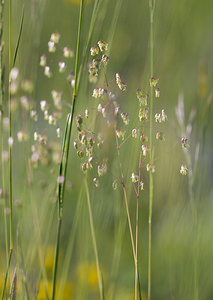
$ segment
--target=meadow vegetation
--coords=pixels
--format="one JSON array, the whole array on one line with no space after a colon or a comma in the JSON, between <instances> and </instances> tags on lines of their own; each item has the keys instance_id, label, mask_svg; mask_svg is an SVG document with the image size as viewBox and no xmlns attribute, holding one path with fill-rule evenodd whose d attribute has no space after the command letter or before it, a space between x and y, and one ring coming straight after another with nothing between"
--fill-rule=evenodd
<instances>
[{"instance_id":1,"label":"meadow vegetation","mask_svg":"<svg viewBox=\"0 0 213 300\"><path fill-rule=\"evenodd\" d=\"M211 300L213 296L212 256L213 252L212 232L213 228L212 151L212 110L213 100L212 87L213 69L211 32L213 5L212 1L182 0L177 1L137 0L133 2L124 0L19 0L0 0L0 217L0 299L71 300L95 299L108 300L159 300L164 299Z\"/></svg>"}]
</instances>

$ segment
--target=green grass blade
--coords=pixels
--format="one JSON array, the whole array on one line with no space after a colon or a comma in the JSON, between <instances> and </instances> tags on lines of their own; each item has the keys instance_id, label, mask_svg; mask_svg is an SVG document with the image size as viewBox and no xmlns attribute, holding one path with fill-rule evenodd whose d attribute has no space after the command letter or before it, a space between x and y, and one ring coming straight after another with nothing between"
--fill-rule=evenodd
<instances>
[{"instance_id":1,"label":"green grass blade","mask_svg":"<svg viewBox=\"0 0 213 300\"><path fill-rule=\"evenodd\" d=\"M149 177L149 218L148 222L149 226L148 243L148 300L152 299L151 298L151 263L152 241L152 217L153 195L154 186L153 181L153 176L152 172L150 172ZM153 28L154 16L155 0L149 0L150 16L150 77L151 79L154 75L154 30ZM153 143L153 104L154 92L154 88L153 85L150 89L150 122L149 135L150 159L150 163L154 162L153 161L154 156Z\"/></svg>"},{"instance_id":2,"label":"green grass blade","mask_svg":"<svg viewBox=\"0 0 213 300\"><path fill-rule=\"evenodd\" d=\"M89 46L92 36L92 35L94 28L98 13L100 7L103 0L95 0L93 8L93 10L90 24L89 31L87 41L84 48L82 58L82 63L79 71L78 80L78 85L80 81L79 80L81 76L83 65L84 67L85 59L86 59Z\"/></svg>"},{"instance_id":3,"label":"green grass blade","mask_svg":"<svg viewBox=\"0 0 213 300\"><path fill-rule=\"evenodd\" d=\"M5 276L3 288L1 298L1 300L3 300L5 295L6 290L7 280L9 272L9 269L11 261L12 255L12 251L10 251L8 261L7 268Z\"/></svg>"},{"instance_id":4,"label":"green grass blade","mask_svg":"<svg viewBox=\"0 0 213 300\"><path fill-rule=\"evenodd\" d=\"M138 294L139 300L142 300L141 289L140 279L138 267L137 268L137 273L138 277L137 275L137 280Z\"/></svg>"},{"instance_id":5,"label":"green grass blade","mask_svg":"<svg viewBox=\"0 0 213 300\"><path fill-rule=\"evenodd\" d=\"M64 191L65 191L66 177L68 163L69 153L69 147L70 143L72 126L74 113L76 97L77 97L78 85L78 74L79 58L80 46L80 42L82 23L82 19L84 3L84 0L81 0L80 10L79 17L78 34L77 43L76 57L75 66L75 82L73 96L72 106L71 113L68 114L67 119L64 137L62 151L62 158L59 170L59 178L63 179L58 184L58 202L59 208L58 223L57 238L55 258L53 277L52 294L52 300L56 299L55 298L55 291L57 271L58 264L59 250L61 227L63 211Z\"/></svg>"},{"instance_id":6,"label":"green grass blade","mask_svg":"<svg viewBox=\"0 0 213 300\"><path fill-rule=\"evenodd\" d=\"M63 265L63 270L62 277L59 288L59 295L62 295L68 276L69 268L70 264L74 249L74 244L76 236L77 230L79 223L80 220L81 222L81 214L83 207L84 198L82 195L83 190L83 186L81 186L81 191L80 189L79 195L77 201L77 205L75 214L72 227L72 230L67 247Z\"/></svg>"},{"instance_id":7,"label":"green grass blade","mask_svg":"<svg viewBox=\"0 0 213 300\"><path fill-rule=\"evenodd\" d=\"M68 161L70 134L71 136L71 114L68 114L67 119L64 136L62 151L62 158L59 171L59 177L64 179L61 181L59 181L58 186L58 203L59 207L58 218L57 239L56 246L55 260L54 265L53 279L52 290L52 295L51 299L54 300L55 298L55 293L56 279L58 266L59 252L60 241L61 229L62 218L63 210L63 202L64 196L65 184L66 180L65 180Z\"/></svg>"},{"instance_id":8,"label":"green grass blade","mask_svg":"<svg viewBox=\"0 0 213 300\"><path fill-rule=\"evenodd\" d=\"M10 289L9 298L8 300L15 300L16 298L16 286L17 276L16 267L15 269L11 285Z\"/></svg>"},{"instance_id":9,"label":"green grass blade","mask_svg":"<svg viewBox=\"0 0 213 300\"><path fill-rule=\"evenodd\" d=\"M15 65L18 52L20 44L20 42L22 34L23 29L24 17L24 8L23 6L22 15L20 26L19 34L17 44L15 50L13 61L12 67L16 66Z\"/></svg>"},{"instance_id":10,"label":"green grass blade","mask_svg":"<svg viewBox=\"0 0 213 300\"><path fill-rule=\"evenodd\" d=\"M62 216L63 204L64 194L66 179L66 175L68 162L69 148L71 132L71 125L72 115L69 113L67 117L66 125L65 130L63 143L62 152L62 158L59 171L59 177L64 179L60 182L58 184L58 198L59 211L59 215L60 219Z\"/></svg>"}]
</instances>

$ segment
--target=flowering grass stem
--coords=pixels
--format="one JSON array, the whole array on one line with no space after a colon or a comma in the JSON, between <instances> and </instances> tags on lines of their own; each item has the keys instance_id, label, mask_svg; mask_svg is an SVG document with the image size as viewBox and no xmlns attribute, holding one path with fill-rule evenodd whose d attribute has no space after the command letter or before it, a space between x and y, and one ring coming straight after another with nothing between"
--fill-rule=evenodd
<instances>
[{"instance_id":1,"label":"flowering grass stem","mask_svg":"<svg viewBox=\"0 0 213 300\"><path fill-rule=\"evenodd\" d=\"M148 224L149 228L148 241L148 300L152 299L151 298L151 262L152 242L152 217L153 195L153 188L154 190L153 181L153 174L154 173L150 172L149 179L149 215ZM155 0L149 0L150 18L150 78L152 78L154 74L154 41L153 26L154 16ZM149 135L150 159L150 163L154 162L153 161L154 152L153 147L153 104L154 92L154 88L152 85L150 88L150 122Z\"/></svg>"},{"instance_id":2,"label":"flowering grass stem","mask_svg":"<svg viewBox=\"0 0 213 300\"><path fill-rule=\"evenodd\" d=\"M104 300L104 288L103 279L101 273L99 260L98 255L97 245L95 233L94 226L93 216L92 212L90 196L89 192L88 181L86 177L85 178L85 185L87 198L88 206L89 217L90 225L91 232L93 245L95 256L97 270L99 286L100 295L100 299L103 300Z\"/></svg>"},{"instance_id":3,"label":"flowering grass stem","mask_svg":"<svg viewBox=\"0 0 213 300\"><path fill-rule=\"evenodd\" d=\"M124 199L127 216L129 228L131 242L133 255L135 266L135 271L138 276L138 264L136 256L136 252L135 247L133 233L131 221L128 204L126 189L124 179L123 169L122 166L120 154L120 146L118 140L118 138L116 133L117 129L115 124L114 127L114 131L116 143L117 152L119 164L121 178L121 182L123 190ZM109 93L110 91L109 83L107 78L105 69L103 64L103 70L105 81L108 91ZM137 275L137 279L139 280L139 278ZM140 285L138 281L138 286ZM140 296L140 293L139 294Z\"/></svg>"},{"instance_id":4,"label":"flowering grass stem","mask_svg":"<svg viewBox=\"0 0 213 300\"><path fill-rule=\"evenodd\" d=\"M137 300L137 290L139 294L139 299L141 299L140 282L139 278L138 265L138 230L139 210L139 196L140 190L141 172L141 165L142 155L142 151L140 151L139 162L138 182L136 197L137 198L136 207L136 225L135 242L136 259L135 276L135 300Z\"/></svg>"}]
</instances>

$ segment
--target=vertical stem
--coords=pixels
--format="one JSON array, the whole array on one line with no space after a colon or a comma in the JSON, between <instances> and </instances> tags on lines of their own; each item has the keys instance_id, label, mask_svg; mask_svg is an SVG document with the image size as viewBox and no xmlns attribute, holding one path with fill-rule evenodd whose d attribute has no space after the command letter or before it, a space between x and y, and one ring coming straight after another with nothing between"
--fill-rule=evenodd
<instances>
[{"instance_id":1,"label":"vertical stem","mask_svg":"<svg viewBox=\"0 0 213 300\"><path fill-rule=\"evenodd\" d=\"M5 276L3 289L2 291L1 300L5 299L4 298L5 293L6 291L7 279L9 271L9 269L11 261L12 256L12 252L10 249L8 261L7 268Z\"/></svg>"},{"instance_id":2,"label":"vertical stem","mask_svg":"<svg viewBox=\"0 0 213 300\"><path fill-rule=\"evenodd\" d=\"M139 197L140 189L141 171L141 163L142 153L140 150L139 164L138 181L138 185L137 192L136 197L137 195L136 212L136 234L135 243L136 259L135 276L135 300L137 300L137 290L140 288L139 285L138 261L138 228L139 210ZM139 297L140 295L140 289L139 291Z\"/></svg>"},{"instance_id":3,"label":"vertical stem","mask_svg":"<svg viewBox=\"0 0 213 300\"><path fill-rule=\"evenodd\" d=\"M199 246L198 241L199 243L198 228L198 215L197 206L195 200L194 181L193 177L195 173L193 168L192 167L192 162L190 153L187 151L185 154L189 172L188 173L188 189L192 214L193 226L193 245L194 249L193 258L193 282L194 294L193 298L194 300L198 300L199 296L199 292L198 273L198 250Z\"/></svg>"},{"instance_id":4,"label":"vertical stem","mask_svg":"<svg viewBox=\"0 0 213 300\"><path fill-rule=\"evenodd\" d=\"M85 184L87 197L88 207L89 216L91 232L93 244L95 255L97 269L99 285L100 297L101 300L104 300L104 290L103 281L102 279L100 267L98 255L97 244L96 240L94 227L93 216L91 206L90 196L89 191L87 179L85 176Z\"/></svg>"},{"instance_id":5,"label":"vertical stem","mask_svg":"<svg viewBox=\"0 0 213 300\"><path fill-rule=\"evenodd\" d=\"M55 299L55 295L56 279L58 266L59 252L60 241L61 227L62 219L59 215L58 221L57 238L56 246L56 250L54 266L53 280L52 291L52 298L50 299L54 300Z\"/></svg>"},{"instance_id":6,"label":"vertical stem","mask_svg":"<svg viewBox=\"0 0 213 300\"><path fill-rule=\"evenodd\" d=\"M127 198L126 189L124 183L122 183L124 196L125 204L126 208L127 216L129 227L131 241L133 254L135 264L135 268L136 268L137 262L136 258L136 254L135 250L134 241L131 222L129 211Z\"/></svg>"},{"instance_id":7,"label":"vertical stem","mask_svg":"<svg viewBox=\"0 0 213 300\"><path fill-rule=\"evenodd\" d=\"M149 181L150 182L149 195L149 218L148 222L149 226L149 234L148 251L148 300L152 299L151 298L151 249L152 243L151 245L152 240L151 242L152 232L151 234L152 226L152 210L153 192L153 177L151 173Z\"/></svg>"},{"instance_id":8,"label":"vertical stem","mask_svg":"<svg viewBox=\"0 0 213 300\"><path fill-rule=\"evenodd\" d=\"M12 146L9 146L9 183L10 203L10 249L7 267L2 294L2 299L4 298L5 290L6 292L7 279L13 251L13 227L12 208ZM10 81L11 61L11 40L12 16L12 0L10 0L9 3L9 71L8 69L9 77L9 84L8 88L9 96L9 136L12 137L11 120L11 98Z\"/></svg>"},{"instance_id":9,"label":"vertical stem","mask_svg":"<svg viewBox=\"0 0 213 300\"><path fill-rule=\"evenodd\" d=\"M0 27L1 25L0 32L0 107L1 131L1 165L2 171L1 169L2 177L2 191L4 199L4 231L5 239L6 257L6 261L8 265L8 254L9 256L8 247L8 238L7 223L7 219L6 210L7 204L5 192L5 166L3 157L4 145L4 128L3 124L4 110L4 92L3 71L3 43L2 39L3 35L3 21L4 3L5 2L1 1L0 6L1 11L0 14Z\"/></svg>"},{"instance_id":10,"label":"vertical stem","mask_svg":"<svg viewBox=\"0 0 213 300\"><path fill-rule=\"evenodd\" d=\"M9 3L9 88L8 86L9 90L9 137L12 137L12 122L11 103L11 91L10 87L11 81L10 77L11 65L11 49L12 29L12 0L10 0ZM13 249L13 215L12 198L13 194L12 193L12 146L9 146L9 187L10 211L10 250L12 253Z\"/></svg>"},{"instance_id":11,"label":"vertical stem","mask_svg":"<svg viewBox=\"0 0 213 300\"><path fill-rule=\"evenodd\" d=\"M9 180L10 190L9 188L10 194L10 247L9 256L8 253L8 245L7 228L6 205L5 181L4 178L5 174L4 169L4 162L2 157L2 184L5 201L4 221L5 225L5 244L6 248L7 266L1 298L3 300L5 295L8 275L9 273L9 269L11 261L13 249L13 243L12 220L12 161L11 163L12 158L11 147L9 149L9 172L10 176ZM12 0L10 0L9 3L9 59L9 68L8 72L9 76L8 82L9 82L8 88L9 100L9 133L11 137L11 101L10 82L11 60L11 33L12 15L11 17L12 9ZM2 143L1 147L2 151L4 150L3 123L3 85L2 78L3 80L2 71L2 41L0 40L1 43L0 48L1 46L0 61L0 78L0 91L0 109L2 114L1 118L2 136ZM1 21L2 22L3 8L4 3L2 1L1 6ZM2 27L1 26L1 29L1 40L2 38ZM1 23L1 25L2 26L4 25Z\"/></svg>"},{"instance_id":12,"label":"vertical stem","mask_svg":"<svg viewBox=\"0 0 213 300\"><path fill-rule=\"evenodd\" d=\"M59 172L59 177L63 175L64 181L58 184L58 204L59 208L58 213L58 222L57 237L55 257L53 276L52 295L51 299L54 300L55 298L55 290L57 275L58 265L59 251L61 231L61 227L63 212L63 207L64 195L66 180L67 169L69 154L69 147L71 136L72 126L76 99L77 95L78 83L78 74L79 58L80 42L82 22L83 8L84 4L84 0L81 0L79 17L78 32L76 52L75 71L75 82L73 96L72 104L71 113L68 114L67 119L65 131L64 139L63 143L62 156Z\"/></svg>"},{"instance_id":13,"label":"vertical stem","mask_svg":"<svg viewBox=\"0 0 213 300\"><path fill-rule=\"evenodd\" d=\"M80 44L80 40L81 30L82 22L83 8L84 0L81 0L80 9L79 21L78 30L77 46L76 53L75 70L75 81L73 97L73 106L74 108L75 103L75 100L77 95L78 83L78 76L79 60ZM73 112L73 108L72 109Z\"/></svg>"},{"instance_id":14,"label":"vertical stem","mask_svg":"<svg viewBox=\"0 0 213 300\"><path fill-rule=\"evenodd\" d=\"M153 175L151 171L150 170L149 179L149 217L148 222L149 226L148 247L148 300L152 299L151 298L151 261L152 239L152 216L153 194ZM154 74L154 45L153 26L153 22L154 12L155 0L149 0L150 16L150 78L152 78ZM154 91L153 86L151 86L150 91L150 130L149 135L150 157L150 163L154 162L153 161L153 139L152 141L153 135L152 133L153 129L153 105Z\"/></svg>"},{"instance_id":15,"label":"vertical stem","mask_svg":"<svg viewBox=\"0 0 213 300\"><path fill-rule=\"evenodd\" d=\"M5 241L6 257L6 261L8 264L8 231L7 216L6 212L7 204L5 190L5 167L3 158L4 144L4 136L3 119L3 112L1 118L2 118L1 123L1 132L2 136L1 141L1 156L2 174L2 188L4 200L4 224L5 230L4 228Z\"/></svg>"},{"instance_id":16,"label":"vertical stem","mask_svg":"<svg viewBox=\"0 0 213 300\"><path fill-rule=\"evenodd\" d=\"M139 194L137 194L136 212L136 233L135 244L135 248L136 254L135 252L136 257L136 261L135 274L135 300L137 300L137 289L138 283L137 285L138 281L138 262L137 264L138 256L138 220L139 204Z\"/></svg>"},{"instance_id":17,"label":"vertical stem","mask_svg":"<svg viewBox=\"0 0 213 300\"><path fill-rule=\"evenodd\" d=\"M121 182L123 190L125 203L127 215L129 228L131 241L132 246L133 256L135 264L135 269L137 264L136 258L134 242L132 227L131 222L128 205L127 195L126 193L126 189L124 181L124 177L122 165L120 155L120 147L119 145L117 136L116 131L116 125L114 125L114 130L116 142L117 150L118 157L120 170L121 176ZM108 91L110 91L109 84L109 82L108 82L105 70L104 65L102 65L104 73L105 80Z\"/></svg>"},{"instance_id":18,"label":"vertical stem","mask_svg":"<svg viewBox=\"0 0 213 300\"><path fill-rule=\"evenodd\" d=\"M133 256L135 264L136 267L136 255L134 241L132 228L130 215L129 212L127 196L126 191L126 187L125 187L123 171L120 155L120 147L119 145L117 136L116 131L116 127L114 127L116 142L118 158L119 162L121 177L122 182L121 182L123 190L125 204L127 215L128 222L130 235L132 248Z\"/></svg>"},{"instance_id":19,"label":"vertical stem","mask_svg":"<svg viewBox=\"0 0 213 300\"><path fill-rule=\"evenodd\" d=\"M4 199L4 227L5 243L7 264L8 262L8 254L9 256L8 249L8 244L7 225L7 220L6 211L7 203L5 195L5 172L3 155L4 147L4 128L3 124L4 110L4 95L3 68L3 48L4 50L2 38L3 36L3 19L4 7L4 3L5 2L1 1L0 6L0 11L1 9L0 16L0 66L0 107L1 131L1 164L2 172L1 170L2 176L2 191Z\"/></svg>"}]
</instances>

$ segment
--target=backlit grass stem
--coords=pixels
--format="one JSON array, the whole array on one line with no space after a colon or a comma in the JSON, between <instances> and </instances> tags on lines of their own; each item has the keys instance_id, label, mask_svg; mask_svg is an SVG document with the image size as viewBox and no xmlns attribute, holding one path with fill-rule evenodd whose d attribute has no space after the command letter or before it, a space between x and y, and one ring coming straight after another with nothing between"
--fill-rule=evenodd
<instances>
[{"instance_id":1,"label":"backlit grass stem","mask_svg":"<svg viewBox=\"0 0 213 300\"><path fill-rule=\"evenodd\" d=\"M11 49L12 29L12 0L10 0L9 3L9 84L8 88L9 100L9 137L12 137L12 120L11 101L11 87L10 89L11 81L10 75L11 67ZM9 193L10 213L10 251L12 254L13 248L13 207L12 202L13 196L13 192L12 187L13 189L12 174L12 146L9 146Z\"/></svg>"},{"instance_id":2,"label":"backlit grass stem","mask_svg":"<svg viewBox=\"0 0 213 300\"><path fill-rule=\"evenodd\" d=\"M60 245L61 227L63 211L64 191L65 191L66 177L67 169L69 154L69 148L71 136L72 125L74 113L76 97L77 97L78 79L79 58L80 42L82 22L83 8L84 4L84 0L81 0L80 9L79 19L78 32L76 52L75 71L75 82L73 95L71 113L68 114L67 119L64 137L62 152L62 157L59 171L58 194L58 204L59 208L58 215L58 221L57 236L56 249L54 266L52 286L52 294L51 299L54 300L55 298L55 292L57 273L58 267L59 251Z\"/></svg>"},{"instance_id":3,"label":"backlit grass stem","mask_svg":"<svg viewBox=\"0 0 213 300\"><path fill-rule=\"evenodd\" d=\"M135 300L137 300L137 289L139 293L139 299L141 299L139 276L138 267L138 235L139 227L138 229L139 213L139 200L140 190L141 172L141 165L142 155L142 151L140 151L139 162L138 182L138 184L136 194L137 201L136 204L136 225L135 242L136 260L135 277Z\"/></svg>"},{"instance_id":4,"label":"backlit grass stem","mask_svg":"<svg viewBox=\"0 0 213 300\"><path fill-rule=\"evenodd\" d=\"M65 182L65 178L67 169L68 159L69 149L69 145L71 133L71 114L68 114L67 119L64 137L62 152L62 158L60 166L59 174L59 178L63 178L62 182L58 182L58 191L57 189L58 195L58 209L59 207L58 214L58 219L57 236L56 247L55 258L53 276L52 291L52 295L51 299L54 300L55 298L55 290L57 273L58 267L59 251L60 241L61 231L61 227L63 212L63 202L64 198Z\"/></svg>"},{"instance_id":5,"label":"backlit grass stem","mask_svg":"<svg viewBox=\"0 0 213 300\"><path fill-rule=\"evenodd\" d=\"M148 221L149 227L148 242L148 300L152 299L151 298L151 263L152 241L152 216L153 194L153 174L154 173L150 172L149 177L149 217ZM154 18L155 0L149 0L150 18L150 78L152 78L154 74L154 43L153 24ZM151 164L153 161L154 152L153 147L153 104L154 92L154 88L152 85L150 88L150 121L149 140L150 154L149 158Z\"/></svg>"},{"instance_id":6,"label":"backlit grass stem","mask_svg":"<svg viewBox=\"0 0 213 300\"><path fill-rule=\"evenodd\" d=\"M101 273L99 260L98 255L97 244L96 240L94 227L93 216L92 212L90 196L89 191L87 178L85 176L85 184L87 197L88 207L89 217L91 233L92 237L93 245L95 256L97 270L99 286L100 295L100 299L103 300L104 300L104 290L103 279Z\"/></svg>"},{"instance_id":7,"label":"backlit grass stem","mask_svg":"<svg viewBox=\"0 0 213 300\"><path fill-rule=\"evenodd\" d=\"M87 52L91 39L94 28L98 13L100 7L103 0L95 0L94 3L92 15L90 24L88 36L86 44L84 48L82 58L82 62L81 66L79 70L78 78L80 78L83 69L82 69L84 65L87 53ZM78 86L79 84L79 79L78 81Z\"/></svg>"},{"instance_id":8,"label":"backlit grass stem","mask_svg":"<svg viewBox=\"0 0 213 300\"><path fill-rule=\"evenodd\" d=\"M11 261L12 255L12 251L10 251L9 254L7 268L5 276L3 288L1 298L1 300L3 300L5 295L6 290L7 280L9 272L9 269Z\"/></svg>"},{"instance_id":9,"label":"backlit grass stem","mask_svg":"<svg viewBox=\"0 0 213 300\"><path fill-rule=\"evenodd\" d=\"M8 256L9 254L8 247L9 249L8 242L7 218L6 211L7 203L5 195L5 166L3 157L4 145L4 129L3 122L5 105L4 100L4 78L3 57L3 47L1 47L0 50L0 107L1 131L1 163L2 183L2 191L4 199L4 231L5 239L6 259L7 257L6 261L8 264ZM0 21L1 25L0 32L0 45L2 45L3 41L2 39L3 35L3 19L4 5L4 1L2 1L0 5L0 10L1 8L0 15Z\"/></svg>"},{"instance_id":10,"label":"backlit grass stem","mask_svg":"<svg viewBox=\"0 0 213 300\"><path fill-rule=\"evenodd\" d=\"M124 199L127 216L129 228L131 242L133 255L135 266L136 273L138 274L137 268L138 268L137 260L133 234L132 226L131 221L128 204L128 202L126 190L126 186L125 186L123 170L120 153L120 147L117 136L116 131L117 129L115 124L114 126L114 131L116 143L117 152L119 164L121 179L121 183L123 190ZM105 69L103 64L103 69L105 80L106 85L109 92L110 92L109 82L108 82ZM139 277L138 278L139 280ZM139 285L139 282L138 283Z\"/></svg>"},{"instance_id":11,"label":"backlit grass stem","mask_svg":"<svg viewBox=\"0 0 213 300\"><path fill-rule=\"evenodd\" d=\"M7 280L11 261L13 250L13 217L12 196L12 148L10 145L9 150L9 194L10 214L10 248L8 260L6 273L5 276L3 290L1 299L3 300L4 298L5 293L7 284ZM12 124L11 115L12 117L11 110L11 96L10 81L11 61L11 52L12 26L12 0L10 0L9 3L9 73L9 78L8 83L9 81L8 89L9 109L9 136L12 137L12 133L11 122Z\"/></svg>"}]
</instances>

